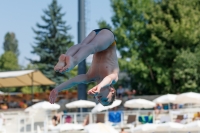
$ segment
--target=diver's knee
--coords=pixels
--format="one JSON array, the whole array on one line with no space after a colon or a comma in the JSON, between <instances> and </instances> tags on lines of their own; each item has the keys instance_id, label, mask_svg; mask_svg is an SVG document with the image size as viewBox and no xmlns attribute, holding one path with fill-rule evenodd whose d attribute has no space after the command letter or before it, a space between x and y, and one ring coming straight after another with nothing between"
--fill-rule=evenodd
<instances>
[{"instance_id":1,"label":"diver's knee","mask_svg":"<svg viewBox=\"0 0 200 133\"><path fill-rule=\"evenodd\" d=\"M98 50L96 43L89 43L91 44L87 44L84 48L88 48L88 52L92 54L96 53Z\"/></svg>"}]
</instances>

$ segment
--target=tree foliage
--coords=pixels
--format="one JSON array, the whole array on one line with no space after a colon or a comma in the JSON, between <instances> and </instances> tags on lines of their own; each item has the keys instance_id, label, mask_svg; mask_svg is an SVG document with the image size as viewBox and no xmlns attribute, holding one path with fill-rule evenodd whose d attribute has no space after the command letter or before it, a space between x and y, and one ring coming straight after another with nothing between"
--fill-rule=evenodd
<instances>
[{"instance_id":1,"label":"tree foliage","mask_svg":"<svg viewBox=\"0 0 200 133\"><path fill-rule=\"evenodd\" d=\"M105 20L101 20L99 21L98 22L99 28L107 28L112 30L112 28L110 24L108 24Z\"/></svg>"},{"instance_id":2,"label":"tree foliage","mask_svg":"<svg viewBox=\"0 0 200 133\"><path fill-rule=\"evenodd\" d=\"M7 32L4 38L3 48L5 52L10 51L11 51L17 55L15 56L19 56L18 43L17 38L16 40L15 34L11 32L12 33L8 32L8 34Z\"/></svg>"},{"instance_id":3,"label":"tree foliage","mask_svg":"<svg viewBox=\"0 0 200 133\"><path fill-rule=\"evenodd\" d=\"M27 94L32 94L32 87L31 87L25 86L27 87L22 87L21 90L22 93ZM33 94L36 93L40 93L44 92L42 88L38 86L34 86L33 89Z\"/></svg>"},{"instance_id":4,"label":"tree foliage","mask_svg":"<svg viewBox=\"0 0 200 133\"><path fill-rule=\"evenodd\" d=\"M199 28L200 24L199 22L200 18L199 13L200 4L198 0L185 1L183 0L176 1L170 0L154 1L156 0L111 0L112 6L114 13L112 20L117 40L117 46L121 55L120 64L121 70L128 72L131 78L132 87L136 89L142 90L144 94L153 94L172 93L188 91L198 91L199 89L200 78L198 72L200 71L199 67L200 61L198 57L199 53L200 40L199 36L200 32Z\"/></svg>"},{"instance_id":5,"label":"tree foliage","mask_svg":"<svg viewBox=\"0 0 200 133\"><path fill-rule=\"evenodd\" d=\"M59 84L65 81L67 77L67 74L63 74L55 73L53 69L57 62L60 55L66 52L67 48L68 48L73 45L72 38L72 36L67 32L70 30L70 26L66 26L66 22L62 19L65 14L61 12L62 7L58 5L56 0L53 0L51 4L48 7L48 9L43 11L45 15L41 17L43 21L46 24L42 25L37 23L36 27L37 26L38 30L33 29L33 30L36 35L35 40L36 40L35 45L34 47L33 45L33 49L32 53L36 54L40 57L39 61L35 60L31 60L32 63L38 66L38 67L45 75L56 83Z\"/></svg>"},{"instance_id":6,"label":"tree foliage","mask_svg":"<svg viewBox=\"0 0 200 133\"><path fill-rule=\"evenodd\" d=\"M19 68L17 56L11 51L8 51L6 52L0 56L0 71L5 71L18 70Z\"/></svg>"}]
</instances>

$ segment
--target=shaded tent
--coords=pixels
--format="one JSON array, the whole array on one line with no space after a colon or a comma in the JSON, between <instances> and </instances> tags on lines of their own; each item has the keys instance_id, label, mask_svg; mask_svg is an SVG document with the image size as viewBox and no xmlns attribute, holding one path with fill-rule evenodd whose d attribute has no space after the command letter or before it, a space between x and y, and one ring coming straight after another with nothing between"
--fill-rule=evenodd
<instances>
[{"instance_id":1,"label":"shaded tent","mask_svg":"<svg viewBox=\"0 0 200 133\"><path fill-rule=\"evenodd\" d=\"M46 77L38 70L22 70L20 71L12 71L4 72L0 72L0 88L18 87L28 86L32 86L32 93L33 91L33 86L47 85L51 85L55 84L55 83Z\"/></svg>"}]
</instances>

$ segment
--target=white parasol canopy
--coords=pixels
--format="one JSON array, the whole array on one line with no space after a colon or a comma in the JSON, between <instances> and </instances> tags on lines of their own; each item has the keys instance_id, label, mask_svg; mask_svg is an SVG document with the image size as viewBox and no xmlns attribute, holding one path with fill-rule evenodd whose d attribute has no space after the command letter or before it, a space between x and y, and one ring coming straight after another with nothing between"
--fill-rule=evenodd
<instances>
[{"instance_id":1,"label":"white parasol canopy","mask_svg":"<svg viewBox=\"0 0 200 133\"><path fill-rule=\"evenodd\" d=\"M199 131L200 133L200 121L198 120L199 121L194 121L187 124L186 123L183 129L185 131L191 132L194 131Z\"/></svg>"},{"instance_id":2,"label":"white parasol canopy","mask_svg":"<svg viewBox=\"0 0 200 133\"><path fill-rule=\"evenodd\" d=\"M60 108L60 105L56 104L52 104L46 101L42 101L44 102L39 102L31 106L33 109L38 109L51 110L56 110Z\"/></svg>"},{"instance_id":3,"label":"white parasol canopy","mask_svg":"<svg viewBox=\"0 0 200 133\"><path fill-rule=\"evenodd\" d=\"M119 133L115 128L109 125L102 123L97 123L95 124L90 124L88 125L84 128L87 133Z\"/></svg>"},{"instance_id":4,"label":"white parasol canopy","mask_svg":"<svg viewBox=\"0 0 200 133\"><path fill-rule=\"evenodd\" d=\"M1 91L0 90L0 95L4 95L5 93Z\"/></svg>"},{"instance_id":5,"label":"white parasol canopy","mask_svg":"<svg viewBox=\"0 0 200 133\"><path fill-rule=\"evenodd\" d=\"M124 106L130 108L152 108L156 106L157 105L153 102L148 100L142 99L131 99L133 100L129 100L125 102Z\"/></svg>"},{"instance_id":6,"label":"white parasol canopy","mask_svg":"<svg viewBox=\"0 0 200 133\"><path fill-rule=\"evenodd\" d=\"M65 105L67 106L65 107L70 108L90 108L95 106L96 104L96 103L91 101L85 100L77 100L79 101L74 101Z\"/></svg>"},{"instance_id":7,"label":"white parasol canopy","mask_svg":"<svg viewBox=\"0 0 200 133\"><path fill-rule=\"evenodd\" d=\"M200 94L199 93L191 92L186 92L188 93L184 93L177 95L176 100L175 99L174 103L180 103L184 104L189 103L200 103Z\"/></svg>"},{"instance_id":8,"label":"white parasol canopy","mask_svg":"<svg viewBox=\"0 0 200 133\"><path fill-rule=\"evenodd\" d=\"M184 125L179 123L173 122L169 122L165 123L157 124L157 130L155 131L169 131L167 132L176 131L181 131L183 129Z\"/></svg>"},{"instance_id":9,"label":"white parasol canopy","mask_svg":"<svg viewBox=\"0 0 200 133\"><path fill-rule=\"evenodd\" d=\"M60 127L60 132L72 130L80 130L84 129L83 125L82 124L68 123L64 123L66 124L62 124Z\"/></svg>"},{"instance_id":10,"label":"white parasol canopy","mask_svg":"<svg viewBox=\"0 0 200 133\"><path fill-rule=\"evenodd\" d=\"M100 112L106 110L111 109L120 105L122 101L123 100L117 100L119 99L115 100L112 104L113 105L105 106L104 106L101 104L100 103L95 106L91 111L93 113Z\"/></svg>"},{"instance_id":11,"label":"white parasol canopy","mask_svg":"<svg viewBox=\"0 0 200 133\"><path fill-rule=\"evenodd\" d=\"M167 95L163 95L153 100L154 103L164 103L162 104L173 103L176 99L177 95L173 94L165 94Z\"/></svg>"},{"instance_id":12,"label":"white parasol canopy","mask_svg":"<svg viewBox=\"0 0 200 133\"><path fill-rule=\"evenodd\" d=\"M49 125L48 128L49 129L53 131L58 131L59 130L61 132L73 130L80 130L84 129L83 125L81 124L70 123L67 123L63 124L58 124L57 126Z\"/></svg>"},{"instance_id":13,"label":"white parasol canopy","mask_svg":"<svg viewBox=\"0 0 200 133\"><path fill-rule=\"evenodd\" d=\"M155 124L144 124L142 125L138 125L137 127L133 128L132 129L134 133L148 133L156 131L157 127L157 125Z\"/></svg>"}]
</instances>

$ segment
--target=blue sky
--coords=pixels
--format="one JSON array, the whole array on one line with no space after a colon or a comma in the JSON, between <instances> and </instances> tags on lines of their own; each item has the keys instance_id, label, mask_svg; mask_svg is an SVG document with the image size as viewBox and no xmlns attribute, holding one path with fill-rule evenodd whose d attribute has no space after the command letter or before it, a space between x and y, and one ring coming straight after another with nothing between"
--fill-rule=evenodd
<instances>
[{"instance_id":1,"label":"blue sky","mask_svg":"<svg viewBox=\"0 0 200 133\"><path fill-rule=\"evenodd\" d=\"M35 40L34 39L35 35L31 28L36 28L37 30L36 23L44 24L41 19L41 15L44 15L43 9L47 9L47 6L53 1L49 0L18 0L20 1L12 0L5 0L1 1L0 8L0 55L3 54L3 47L4 37L7 32L14 32L18 41L18 46L20 53L19 60L19 64L25 66L29 63L25 58L26 57L34 59L38 59L37 55L31 53L32 49L31 45L33 45ZM98 28L97 21L102 19L106 20L109 24L113 24L111 22L112 10L110 6L110 0L86 0L86 20L87 34L92 30ZM77 33L78 11L78 0L58 0L58 4L62 6L63 8L61 12L66 14L63 19L67 22L67 25L71 26L71 30L69 32L73 37L73 41L77 44Z\"/></svg>"}]
</instances>

